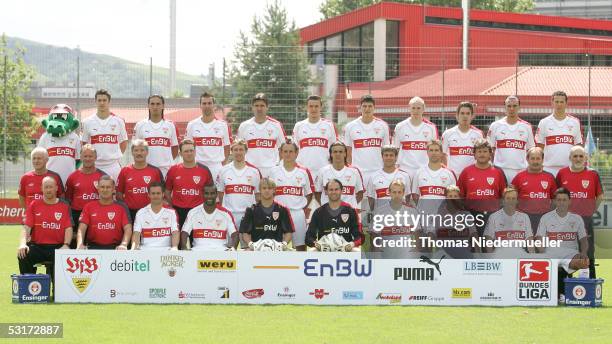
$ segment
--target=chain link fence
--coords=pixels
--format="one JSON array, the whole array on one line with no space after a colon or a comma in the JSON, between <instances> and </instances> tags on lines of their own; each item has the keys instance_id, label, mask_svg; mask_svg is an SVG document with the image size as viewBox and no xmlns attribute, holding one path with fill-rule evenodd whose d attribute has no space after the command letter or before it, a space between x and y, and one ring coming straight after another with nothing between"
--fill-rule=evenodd
<instances>
[{"instance_id":1,"label":"chain link fence","mask_svg":"<svg viewBox=\"0 0 612 344\"><path fill-rule=\"evenodd\" d=\"M170 81L168 69L155 66L145 57L141 64L124 61L106 56L85 53L77 49L46 49L42 47L26 46L24 61L35 69L35 81L24 98L32 104L32 112L40 121L51 106L58 103L66 103L76 109L80 119L95 114L94 94L97 89L106 88L112 93L111 111L125 119L129 134L137 121L147 117L146 99L150 94L159 93L166 97L165 117L176 122L181 137L188 121L200 115L199 96L204 90L213 92L217 98L217 115L230 121L235 132L241 121L250 116L250 98L257 92L266 92L270 100L270 114L282 122L289 135L296 121L305 118L305 99L308 94L320 94L324 100L323 116L336 121L339 131L345 123L358 116L359 97L371 93L376 99L377 114L392 126L408 116L408 100L414 96L419 96L426 100L426 116L438 126L439 133L455 125L455 108L460 101L470 101L476 104L476 117L473 124L485 132L491 123L504 115L504 99L513 93L521 98L521 117L537 128L538 121L552 112L551 94L559 89L567 92L569 99L567 113L580 118L586 138L589 126L597 151L591 158L591 165L599 171L608 190L612 183L612 52L595 49L585 52L577 49L537 50L529 49L470 49L469 70L462 70L461 49L410 47L387 48L384 54L377 56L372 48L355 48L339 45L328 44L322 47L309 45L302 48L288 47L266 47L259 49L249 60L228 56L221 67L202 66L208 76L177 73L174 81ZM5 197L15 197L20 176L31 169L28 150L17 151L4 139L1 148L18 156L14 161L4 161L0 179ZM34 147L43 130L38 127L32 135L30 148ZM2 126L3 134L10 136L10 115L3 111L8 127ZM11 82L0 73L0 87L5 87ZM130 161L129 153L125 153L124 164ZM3 107L7 103L1 93Z\"/></svg>"}]
</instances>

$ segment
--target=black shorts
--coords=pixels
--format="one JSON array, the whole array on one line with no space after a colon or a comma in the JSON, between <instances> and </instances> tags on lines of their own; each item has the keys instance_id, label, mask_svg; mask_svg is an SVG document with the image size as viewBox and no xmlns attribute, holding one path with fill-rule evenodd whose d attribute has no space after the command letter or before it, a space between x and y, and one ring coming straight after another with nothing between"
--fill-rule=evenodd
<instances>
[{"instance_id":1,"label":"black shorts","mask_svg":"<svg viewBox=\"0 0 612 344\"><path fill-rule=\"evenodd\" d=\"M135 222L136 213L141 209L129 209L130 215L130 220L133 225Z\"/></svg>"},{"instance_id":2,"label":"black shorts","mask_svg":"<svg viewBox=\"0 0 612 344\"><path fill-rule=\"evenodd\" d=\"M73 224L73 231L75 234L78 230L79 220L82 210L71 209Z\"/></svg>"},{"instance_id":3,"label":"black shorts","mask_svg":"<svg viewBox=\"0 0 612 344\"><path fill-rule=\"evenodd\" d=\"M87 248L93 250L115 250L118 245L104 245L92 244L88 244Z\"/></svg>"},{"instance_id":4,"label":"black shorts","mask_svg":"<svg viewBox=\"0 0 612 344\"><path fill-rule=\"evenodd\" d=\"M543 214L527 214L530 220L532 231L534 236L536 235L539 224Z\"/></svg>"},{"instance_id":5,"label":"black shorts","mask_svg":"<svg viewBox=\"0 0 612 344\"><path fill-rule=\"evenodd\" d=\"M177 213L178 217L178 221L179 229L180 231L182 229L183 225L186 220L188 213L191 209L192 208L183 208L174 206L173 208L174 208Z\"/></svg>"}]
</instances>

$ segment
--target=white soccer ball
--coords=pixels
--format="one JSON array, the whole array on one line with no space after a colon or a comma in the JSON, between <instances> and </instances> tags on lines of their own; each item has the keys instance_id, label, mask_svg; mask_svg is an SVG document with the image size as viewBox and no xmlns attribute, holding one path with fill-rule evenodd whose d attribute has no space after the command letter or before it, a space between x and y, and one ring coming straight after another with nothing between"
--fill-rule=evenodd
<instances>
[{"instance_id":1,"label":"white soccer ball","mask_svg":"<svg viewBox=\"0 0 612 344\"><path fill-rule=\"evenodd\" d=\"M330 233L320 238L319 243L321 247L321 251L327 252L338 251L344 251L344 247L348 242L341 236L335 233Z\"/></svg>"},{"instance_id":2,"label":"white soccer ball","mask_svg":"<svg viewBox=\"0 0 612 344\"><path fill-rule=\"evenodd\" d=\"M276 241L272 239L261 239L254 243L253 244L253 250L256 251L267 251L271 252L276 251L282 251L282 243Z\"/></svg>"}]
</instances>

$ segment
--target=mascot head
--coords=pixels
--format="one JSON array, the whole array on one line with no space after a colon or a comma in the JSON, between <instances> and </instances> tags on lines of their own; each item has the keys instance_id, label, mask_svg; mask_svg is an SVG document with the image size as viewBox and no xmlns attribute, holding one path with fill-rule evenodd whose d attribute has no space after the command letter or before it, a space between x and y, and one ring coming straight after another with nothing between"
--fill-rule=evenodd
<instances>
[{"instance_id":1,"label":"mascot head","mask_svg":"<svg viewBox=\"0 0 612 344\"><path fill-rule=\"evenodd\" d=\"M78 119L74 118L73 111L71 107L65 104L57 104L51 108L47 118L42 121L42 125L46 130L46 132L54 137L61 137L65 136L79 127L79 123Z\"/></svg>"}]
</instances>

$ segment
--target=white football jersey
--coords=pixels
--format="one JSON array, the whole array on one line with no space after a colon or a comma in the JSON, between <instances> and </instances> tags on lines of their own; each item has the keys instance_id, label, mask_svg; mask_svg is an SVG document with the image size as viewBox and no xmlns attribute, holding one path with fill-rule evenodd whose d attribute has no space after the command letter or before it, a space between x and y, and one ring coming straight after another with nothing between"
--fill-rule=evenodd
<instances>
[{"instance_id":1,"label":"white football jersey","mask_svg":"<svg viewBox=\"0 0 612 344\"><path fill-rule=\"evenodd\" d=\"M140 120L135 126L134 131L134 139L142 139L146 141L148 145L147 163L148 163L159 168L169 169L169 167L173 165L174 161L172 154L172 147L178 146L178 135L177 130L173 122L162 120L158 123L154 123L149 119Z\"/></svg>"},{"instance_id":2,"label":"white football jersey","mask_svg":"<svg viewBox=\"0 0 612 344\"><path fill-rule=\"evenodd\" d=\"M578 215L573 213L569 213L563 218L559 216L555 209L543 215L540 221L537 232L537 236L543 237L547 236L551 240L561 240L560 248L567 249L579 250L579 240L587 236L583 219ZM546 253L554 253L555 248L546 248Z\"/></svg>"},{"instance_id":3,"label":"white football jersey","mask_svg":"<svg viewBox=\"0 0 612 344\"><path fill-rule=\"evenodd\" d=\"M54 137L46 133L42 135L38 143L38 146L46 149L48 153L49 159L47 163L47 169L51 170L59 174L64 184L65 184L69 175L76 170L76 160L80 159L81 143L81 138L74 132L72 132L67 135L62 137Z\"/></svg>"},{"instance_id":4,"label":"white football jersey","mask_svg":"<svg viewBox=\"0 0 612 344\"><path fill-rule=\"evenodd\" d=\"M443 133L442 138L443 151L447 157L447 167L451 169L457 177L460 175L464 168L475 163L473 148L475 141L484 137L482 131L472 125L466 134L460 131L458 126L454 126Z\"/></svg>"},{"instance_id":5,"label":"white football jersey","mask_svg":"<svg viewBox=\"0 0 612 344\"><path fill-rule=\"evenodd\" d=\"M398 164L400 168L407 170L415 170L428 165L427 146L428 142L438 138L438 133L435 124L425 119L422 122L419 126L413 126L410 122L410 118L402 121L396 125L393 140L393 145L399 148Z\"/></svg>"},{"instance_id":6,"label":"white football jersey","mask_svg":"<svg viewBox=\"0 0 612 344\"><path fill-rule=\"evenodd\" d=\"M356 197L357 193L365 191L365 188L363 184L363 179L358 168L351 166L344 166L340 171L336 170L330 163L321 169L315 180L315 188L316 192L321 192L321 204L329 203L329 198L325 192L324 187L330 179L337 179L343 184L341 199L345 202L350 204L354 208L358 208Z\"/></svg>"},{"instance_id":7,"label":"white football jersey","mask_svg":"<svg viewBox=\"0 0 612 344\"><path fill-rule=\"evenodd\" d=\"M246 154L246 160L258 168L264 168L268 169L278 164L279 158L279 147L285 140L285 134L282 124L274 118L268 116L266 121L261 124L256 123L253 117L241 123L237 133L237 138L243 139L247 142L248 150Z\"/></svg>"},{"instance_id":8,"label":"white football jersey","mask_svg":"<svg viewBox=\"0 0 612 344\"><path fill-rule=\"evenodd\" d=\"M306 196L307 196L314 192L314 182L310 172L307 168L297 165L290 173L281 165L272 168L270 172L270 177L276 184L275 200L290 210L302 210L307 204Z\"/></svg>"},{"instance_id":9,"label":"white football jersey","mask_svg":"<svg viewBox=\"0 0 612 344\"><path fill-rule=\"evenodd\" d=\"M456 185L456 176L449 168L442 167L435 171L428 166L428 165L419 169L414 176L412 182L412 193L420 196L419 199L445 199L446 186L447 187L451 185Z\"/></svg>"},{"instance_id":10,"label":"white football jersey","mask_svg":"<svg viewBox=\"0 0 612 344\"><path fill-rule=\"evenodd\" d=\"M233 218L230 212L226 209L219 206L214 210L212 214L208 214L204 209L203 204L190 210L181 231L189 234L193 233L193 250L225 250L231 245L231 236L237 229Z\"/></svg>"},{"instance_id":11,"label":"white football jersey","mask_svg":"<svg viewBox=\"0 0 612 344\"><path fill-rule=\"evenodd\" d=\"M209 123L204 123L200 117L190 121L187 126L186 131L185 138L191 139L195 142L196 148L196 161L207 166L212 163L220 163L225 160L224 147L231 145L231 131L227 122L222 120L216 119Z\"/></svg>"},{"instance_id":12,"label":"white football jersey","mask_svg":"<svg viewBox=\"0 0 612 344\"><path fill-rule=\"evenodd\" d=\"M99 118L97 113L83 120L83 131L82 138L83 142L90 143L95 147L97 154L96 166L104 166L113 164L119 162L123 155L120 148L120 143L128 140L125 124L121 118L113 114L103 120Z\"/></svg>"},{"instance_id":13,"label":"white football jersey","mask_svg":"<svg viewBox=\"0 0 612 344\"><path fill-rule=\"evenodd\" d=\"M358 168L364 173L382 169L383 165L381 150L382 146L390 144L390 134L388 124L384 121L375 117L373 121L368 124L362 123L362 116L345 125L343 137L344 142L347 146L352 148L352 165Z\"/></svg>"},{"instance_id":14,"label":"white football jersey","mask_svg":"<svg viewBox=\"0 0 612 344\"><path fill-rule=\"evenodd\" d=\"M544 160L543 165L546 167L564 167L570 165L569 152L572 146L583 143L582 132L580 122L576 117L568 115L563 121L558 121L552 114L542 119L539 123L535 139L538 144L544 144Z\"/></svg>"},{"instance_id":15,"label":"white football jersey","mask_svg":"<svg viewBox=\"0 0 612 344\"><path fill-rule=\"evenodd\" d=\"M261 179L261 175L258 169L249 163L242 169L238 169L234 166L234 162L223 166L217 178L216 184L219 192L224 192L222 206L231 212L244 213L248 207L256 202L255 194L259 192L259 184Z\"/></svg>"},{"instance_id":16,"label":"white football jersey","mask_svg":"<svg viewBox=\"0 0 612 344\"><path fill-rule=\"evenodd\" d=\"M488 236L494 239L500 238L502 240L524 240L532 236L533 236L530 219L527 214L517 211L510 217L503 209L501 209L491 214L486 225L484 235Z\"/></svg>"},{"instance_id":17,"label":"white football jersey","mask_svg":"<svg viewBox=\"0 0 612 344\"><path fill-rule=\"evenodd\" d=\"M524 169L527 167L526 151L535 146L532 126L527 122L519 119L517 123L511 125L507 123L507 116L497 121L493 122L490 126L487 134L487 138L491 146L495 148L494 165L503 169L513 169L517 170Z\"/></svg>"},{"instance_id":18,"label":"white football jersey","mask_svg":"<svg viewBox=\"0 0 612 344\"><path fill-rule=\"evenodd\" d=\"M313 171L317 171L328 163L329 151L331 144L337 141L337 132L333 122L323 118L316 123L310 123L308 119L297 122L294 127L292 137L299 147L299 153L296 161L301 165Z\"/></svg>"},{"instance_id":19,"label":"white football jersey","mask_svg":"<svg viewBox=\"0 0 612 344\"><path fill-rule=\"evenodd\" d=\"M171 208L162 207L161 212L155 213L151 208L150 204L138 211L135 218L133 232L141 232L141 249L148 249L171 248L171 240L172 232L178 232L178 223L176 211Z\"/></svg>"},{"instance_id":20,"label":"white football jersey","mask_svg":"<svg viewBox=\"0 0 612 344\"><path fill-rule=\"evenodd\" d=\"M409 195L411 192L411 180L409 174L400 169L397 169L391 173L386 173L384 170L380 169L373 174L368 182L366 189L367 196L375 200L375 205L374 209L378 208L380 205L385 203L384 200L390 199L389 188L390 183L397 179L401 179L405 185L405 195Z\"/></svg>"}]
</instances>

